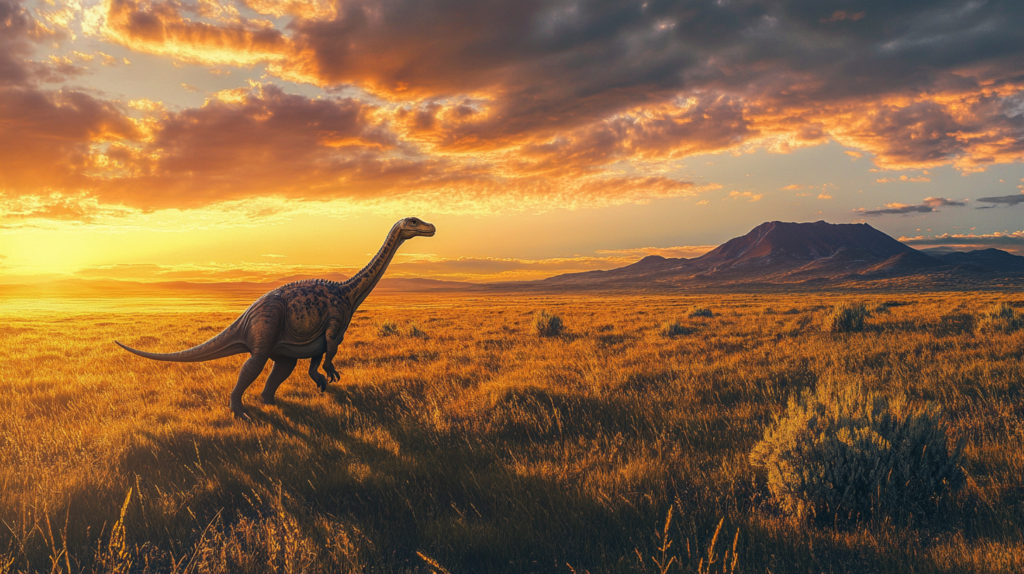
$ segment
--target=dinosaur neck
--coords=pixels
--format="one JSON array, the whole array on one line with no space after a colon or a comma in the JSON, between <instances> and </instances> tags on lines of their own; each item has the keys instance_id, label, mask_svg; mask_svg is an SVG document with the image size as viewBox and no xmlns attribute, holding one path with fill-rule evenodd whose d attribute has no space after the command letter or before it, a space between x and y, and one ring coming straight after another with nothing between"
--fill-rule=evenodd
<instances>
[{"instance_id":1,"label":"dinosaur neck","mask_svg":"<svg viewBox=\"0 0 1024 574\"><path fill-rule=\"evenodd\" d=\"M358 307L369 294L380 280L399 247L404 242L400 237L400 225L396 224L389 233L386 240L372 260L366 266L345 283L351 288L350 293L352 310Z\"/></svg>"}]
</instances>

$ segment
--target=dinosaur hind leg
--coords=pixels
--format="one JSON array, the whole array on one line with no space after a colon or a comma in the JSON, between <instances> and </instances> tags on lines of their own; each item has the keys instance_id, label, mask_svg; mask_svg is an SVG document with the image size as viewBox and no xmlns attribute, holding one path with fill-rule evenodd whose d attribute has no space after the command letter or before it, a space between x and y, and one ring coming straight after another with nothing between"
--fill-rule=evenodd
<instances>
[{"instance_id":1,"label":"dinosaur hind leg","mask_svg":"<svg viewBox=\"0 0 1024 574\"><path fill-rule=\"evenodd\" d=\"M247 419L248 417L245 412L242 401L242 397L245 391L258 376L262 371L268 359L267 354L259 354L253 353L251 357L246 361L240 371L237 383L231 394L230 401L230 408L235 418Z\"/></svg>"},{"instance_id":2,"label":"dinosaur hind leg","mask_svg":"<svg viewBox=\"0 0 1024 574\"><path fill-rule=\"evenodd\" d=\"M294 358L283 357L275 359L273 367L261 394L262 400L264 404L271 405L275 404L275 394L278 388L288 377L292 372L298 360Z\"/></svg>"},{"instance_id":3,"label":"dinosaur hind leg","mask_svg":"<svg viewBox=\"0 0 1024 574\"><path fill-rule=\"evenodd\" d=\"M327 387L328 382L325 376L318 372L318 368L323 358L323 354L321 354L311 358L310 365L308 373L309 375L317 385L321 393L325 392Z\"/></svg>"}]
</instances>

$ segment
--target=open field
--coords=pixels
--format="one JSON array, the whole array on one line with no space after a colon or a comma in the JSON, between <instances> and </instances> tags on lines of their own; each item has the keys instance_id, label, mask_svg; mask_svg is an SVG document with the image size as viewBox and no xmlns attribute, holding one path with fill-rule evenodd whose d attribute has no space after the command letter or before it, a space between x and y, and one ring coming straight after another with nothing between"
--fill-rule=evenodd
<instances>
[{"instance_id":1,"label":"open field","mask_svg":"<svg viewBox=\"0 0 1024 574\"><path fill-rule=\"evenodd\" d=\"M66 303L0 301L0 572L430 572L698 572L723 572L1008 572L1024 570L1024 331L979 334L972 326L979 311L1005 300L1024 312L1024 295L927 293L899 295L734 295L542 297L371 296L355 318L335 362L343 378L321 395L301 364L277 393L277 406L260 405L259 394L269 367L244 397L253 423L233 422L226 402L245 355L199 364L156 363L120 351L112 339L146 350L179 350L203 341L231 322L245 303L201 304L134 301ZM954 439L963 439L967 485L927 520L874 520L848 529L800 525L783 517L747 455L791 397L826 380L863 382L864 388L942 405ZM835 335L820 328L828 309L838 300L902 303L870 316L865 332ZM532 319L539 309L561 316L567 331L559 337L538 338ZM687 318L687 309L698 304L714 310L713 318ZM685 334L665 336L661 325L675 319ZM394 322L397 334L381 336L384 321Z\"/></svg>"}]
</instances>

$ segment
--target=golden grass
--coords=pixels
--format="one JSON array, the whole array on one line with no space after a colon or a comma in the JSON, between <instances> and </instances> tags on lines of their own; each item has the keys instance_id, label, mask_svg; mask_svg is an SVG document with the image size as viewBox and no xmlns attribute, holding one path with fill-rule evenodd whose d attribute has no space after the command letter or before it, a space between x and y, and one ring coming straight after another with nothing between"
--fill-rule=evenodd
<instances>
[{"instance_id":1,"label":"golden grass","mask_svg":"<svg viewBox=\"0 0 1024 574\"><path fill-rule=\"evenodd\" d=\"M1024 365L1024 332L976 332L973 324L979 311L1005 299L1021 310L1022 296L938 293L882 296L747 295L618 297L372 297L356 317L335 362L343 378L321 396L301 365L279 391L277 406L262 406L258 397L266 371L245 396L253 423L234 422L226 404L244 356L197 364L156 363L125 353L111 343L116 338L139 349L174 350L194 345L221 330L245 307L233 302L226 313L128 301L101 307L4 301L0 341L0 573L29 571L76 572L571 572L1006 572L1024 569ZM964 438L967 487L928 522L873 521L851 528L801 527L781 515L747 455L791 396L827 377L858 379L867 390L938 402L945 410L954 439ZM827 310L844 298L876 310L862 333L836 334L822 330ZM532 319L542 308L563 318L565 334L539 338ZM713 318L687 318L695 304L712 309ZM398 325L396 335L380 337L377 326L388 320ZM661 334L666 321L686 328L674 337Z\"/></svg>"}]
</instances>

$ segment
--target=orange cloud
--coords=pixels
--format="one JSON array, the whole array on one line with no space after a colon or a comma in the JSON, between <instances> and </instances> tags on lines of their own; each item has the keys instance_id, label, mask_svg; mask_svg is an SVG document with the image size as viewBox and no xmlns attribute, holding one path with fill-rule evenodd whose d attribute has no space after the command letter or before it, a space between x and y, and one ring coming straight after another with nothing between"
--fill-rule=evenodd
<instances>
[{"instance_id":1,"label":"orange cloud","mask_svg":"<svg viewBox=\"0 0 1024 574\"><path fill-rule=\"evenodd\" d=\"M95 146L108 142L139 137L140 133L135 123L124 115L117 105L99 100L83 93L70 91L46 92L14 87L0 89L0 188L6 188L8 193L16 193L20 190L35 191L47 188L64 189L68 188L89 189L91 184L81 171L89 165L89 158Z\"/></svg>"},{"instance_id":2,"label":"orange cloud","mask_svg":"<svg viewBox=\"0 0 1024 574\"><path fill-rule=\"evenodd\" d=\"M906 175L902 175L897 178L896 177L888 178L890 177L876 179L876 183L887 183L900 181L905 182L929 182L932 180L930 178L923 176L914 177L910 177Z\"/></svg>"},{"instance_id":3,"label":"orange cloud","mask_svg":"<svg viewBox=\"0 0 1024 574\"><path fill-rule=\"evenodd\" d=\"M729 193L729 197L736 199L744 198L751 202L758 201L763 198L764 194L755 194L749 191L741 192L733 190Z\"/></svg>"},{"instance_id":4,"label":"orange cloud","mask_svg":"<svg viewBox=\"0 0 1024 574\"><path fill-rule=\"evenodd\" d=\"M703 255L717 247L716 245L700 245L698 246L681 246L658 248L660 247L649 247L628 249L610 250L599 250L595 253L601 254L616 255L626 257L634 257L638 260L651 255L655 255L667 258L694 258Z\"/></svg>"},{"instance_id":5,"label":"orange cloud","mask_svg":"<svg viewBox=\"0 0 1024 574\"><path fill-rule=\"evenodd\" d=\"M154 2L147 0L106 0L106 2L89 9L82 27L88 33L142 52L167 56L186 62L209 65L249 66L266 62L274 64L294 54L294 48L289 40L268 21L248 21L235 17L217 24L186 18L182 13L188 6L174 2ZM193 10L198 10L200 16L206 15L201 4Z\"/></svg>"}]
</instances>

